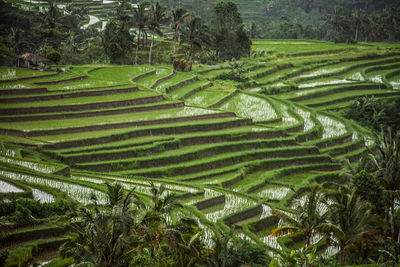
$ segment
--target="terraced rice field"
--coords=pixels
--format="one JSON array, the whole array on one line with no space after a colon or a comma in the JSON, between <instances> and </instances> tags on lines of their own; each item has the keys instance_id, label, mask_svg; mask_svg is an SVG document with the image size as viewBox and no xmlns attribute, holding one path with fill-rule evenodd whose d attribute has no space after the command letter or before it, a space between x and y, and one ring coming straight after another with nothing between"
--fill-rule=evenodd
<instances>
[{"instance_id":1,"label":"terraced rice field","mask_svg":"<svg viewBox=\"0 0 400 267\"><path fill-rule=\"evenodd\" d=\"M17 184L24 184L32 188L34 198L44 202L53 201L58 197L48 194L43 188L52 188L79 202L88 203L89 192L94 192L100 200L104 199L105 182L119 181L127 189L135 187L145 201L150 197L149 181L166 185L168 191L179 194L188 212L199 220L207 233L209 226L236 225L242 236L273 248L281 247L277 239L269 236L269 230L279 222L271 213L270 207L285 208L293 197L310 183L322 180L341 169L340 160L346 158L354 162L366 151L365 143L370 133L358 125L339 116L333 111L343 109L359 96L399 97L400 46L393 45L390 50L372 45L339 45L308 41L257 41L253 42L255 49L280 49L281 57L247 59L252 80L251 86L239 86L236 82L218 81L213 74L226 71L226 66L216 67L198 66L191 72L176 72L165 66L76 66L61 73L39 72L10 68L0 68L0 139L4 144L0 158L0 186L5 193L22 190Z\"/></svg>"}]
</instances>

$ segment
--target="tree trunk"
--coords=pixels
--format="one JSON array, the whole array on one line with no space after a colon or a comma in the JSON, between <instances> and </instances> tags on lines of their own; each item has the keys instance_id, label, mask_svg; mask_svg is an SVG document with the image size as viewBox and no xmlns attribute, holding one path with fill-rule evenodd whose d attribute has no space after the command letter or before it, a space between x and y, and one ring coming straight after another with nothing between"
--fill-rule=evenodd
<instances>
[{"instance_id":1,"label":"tree trunk","mask_svg":"<svg viewBox=\"0 0 400 267\"><path fill-rule=\"evenodd\" d=\"M152 39L150 47L149 56L149 65L153 64L152 63L152 51L154 40L154 31L152 34Z\"/></svg>"},{"instance_id":2,"label":"tree trunk","mask_svg":"<svg viewBox=\"0 0 400 267\"><path fill-rule=\"evenodd\" d=\"M396 236L395 238L394 220L394 206L395 198L394 200L394 195L392 192L391 199L390 215L390 219L391 231L393 240L395 240Z\"/></svg>"},{"instance_id":3,"label":"tree trunk","mask_svg":"<svg viewBox=\"0 0 400 267\"><path fill-rule=\"evenodd\" d=\"M137 45L136 48L135 63L137 66L138 62L138 52L140 41L140 28L138 31Z\"/></svg>"},{"instance_id":4,"label":"tree trunk","mask_svg":"<svg viewBox=\"0 0 400 267\"><path fill-rule=\"evenodd\" d=\"M191 40L190 42L189 45L190 43L189 48L189 56L191 60L193 57L192 50L193 52L193 43Z\"/></svg>"},{"instance_id":5,"label":"tree trunk","mask_svg":"<svg viewBox=\"0 0 400 267\"><path fill-rule=\"evenodd\" d=\"M179 23L176 28L177 30L176 29L177 33L178 45L179 47L181 43L181 37L179 31Z\"/></svg>"},{"instance_id":6,"label":"tree trunk","mask_svg":"<svg viewBox=\"0 0 400 267\"><path fill-rule=\"evenodd\" d=\"M176 49L176 37L174 37L174 41L173 52L173 56L175 59Z\"/></svg>"},{"instance_id":7,"label":"tree trunk","mask_svg":"<svg viewBox=\"0 0 400 267\"><path fill-rule=\"evenodd\" d=\"M342 246L340 246L340 248L339 261L340 265L343 265L344 255L344 247Z\"/></svg>"},{"instance_id":8,"label":"tree trunk","mask_svg":"<svg viewBox=\"0 0 400 267\"><path fill-rule=\"evenodd\" d=\"M399 226L399 231L397 241L397 243L400 243L400 228Z\"/></svg>"},{"instance_id":9,"label":"tree trunk","mask_svg":"<svg viewBox=\"0 0 400 267\"><path fill-rule=\"evenodd\" d=\"M142 39L142 49L144 49L147 44L148 40L147 33L145 29L143 31L143 35L144 35Z\"/></svg>"},{"instance_id":10,"label":"tree trunk","mask_svg":"<svg viewBox=\"0 0 400 267\"><path fill-rule=\"evenodd\" d=\"M358 38L358 25L356 28L355 38L355 42L359 41L357 40Z\"/></svg>"},{"instance_id":11,"label":"tree trunk","mask_svg":"<svg viewBox=\"0 0 400 267\"><path fill-rule=\"evenodd\" d=\"M174 53L172 54L175 59L176 49L176 40L178 37L178 33L175 27L174 42Z\"/></svg>"},{"instance_id":12,"label":"tree trunk","mask_svg":"<svg viewBox=\"0 0 400 267\"><path fill-rule=\"evenodd\" d=\"M175 29L174 42L173 53L173 57L175 57L176 51L176 45L179 33L179 29L177 25L176 24Z\"/></svg>"}]
</instances>

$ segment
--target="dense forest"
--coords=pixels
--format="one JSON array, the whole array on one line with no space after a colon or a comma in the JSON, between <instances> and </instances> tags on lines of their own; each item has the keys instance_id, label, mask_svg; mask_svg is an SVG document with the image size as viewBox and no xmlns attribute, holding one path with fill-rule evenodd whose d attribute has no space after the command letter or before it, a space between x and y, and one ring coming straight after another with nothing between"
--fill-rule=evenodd
<instances>
[{"instance_id":1,"label":"dense forest","mask_svg":"<svg viewBox=\"0 0 400 267\"><path fill-rule=\"evenodd\" d=\"M311 39L353 43L360 41L387 41L392 42L400 40L400 10L398 1L335 1L255 1L222 6L211 1L161 1L161 5L145 1L138 4L138 8L133 8L130 2L122 1L111 10L107 19L108 23L103 29L100 22L85 29L83 26L87 20L88 9L73 3L66 3L65 11L59 10L57 3L64 3L60 1L50 0L46 6L30 10L21 10L1 0L0 38L1 60L6 64L13 64L15 56L25 52L40 52L56 62L76 64L98 62L129 63L148 62L147 55L155 43L147 40L147 32L154 37L161 36L165 33L174 41L173 49L170 43L157 44L162 49L155 49L155 61L160 62L170 62L176 52L176 42L189 44L178 53L186 53L186 59L195 56L202 62L209 63L248 55L250 50L250 38ZM242 14L247 14L246 8L252 12L242 20ZM137 27L137 32L129 31L130 27ZM225 25L232 22L229 30ZM163 53L169 48L171 52ZM147 8L154 6L153 11Z\"/></svg>"}]
</instances>

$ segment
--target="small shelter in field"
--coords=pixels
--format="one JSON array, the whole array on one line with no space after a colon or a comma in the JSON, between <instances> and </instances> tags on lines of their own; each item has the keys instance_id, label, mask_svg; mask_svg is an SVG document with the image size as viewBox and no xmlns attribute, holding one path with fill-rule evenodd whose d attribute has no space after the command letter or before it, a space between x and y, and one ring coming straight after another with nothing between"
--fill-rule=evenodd
<instances>
[{"instance_id":1,"label":"small shelter in field","mask_svg":"<svg viewBox=\"0 0 400 267\"><path fill-rule=\"evenodd\" d=\"M18 57L17 64L18 67L23 67L32 69L39 68L39 64L42 63L45 65L45 69L47 64L51 63L51 60L37 54L31 53L26 53Z\"/></svg>"}]
</instances>

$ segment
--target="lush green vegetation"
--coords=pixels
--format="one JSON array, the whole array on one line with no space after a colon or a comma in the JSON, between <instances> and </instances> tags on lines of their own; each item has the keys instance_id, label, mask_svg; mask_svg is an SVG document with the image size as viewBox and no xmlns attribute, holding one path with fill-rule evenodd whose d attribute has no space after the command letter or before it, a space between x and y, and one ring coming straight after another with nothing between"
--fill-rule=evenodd
<instances>
[{"instance_id":1,"label":"lush green vegetation","mask_svg":"<svg viewBox=\"0 0 400 267\"><path fill-rule=\"evenodd\" d=\"M244 11L244 24L239 12L256 3L270 8L256 12L272 14L287 1L248 1L248 7L242 3L222 2L212 6L207 15L207 1L196 1L195 14L209 18L210 24L170 1L129 3L73 1L64 8L54 1L26 3L12 0L9 5L1 1L1 58L0 83L0 265L19 266L40 263L50 266L67 266L84 262L92 266L368 266L395 266L399 264L399 167L399 70L400 48L398 44L364 42L335 44L330 42L306 40L251 39L245 27L250 15ZM26 51L37 51L60 63L45 71L24 69L12 66L16 55ZM332 36L343 41L372 39L365 35L363 23L358 30L346 29ZM330 11L313 1L297 5L307 13ZM370 12L387 12L386 2L364 7ZM397 39L389 29L378 40ZM108 25L94 22L93 16L100 17ZM346 1L341 1L343 7L353 9ZM193 1L181 1L188 8ZM339 7L338 14L348 14Z\"/></svg>"},{"instance_id":2,"label":"lush green vegetation","mask_svg":"<svg viewBox=\"0 0 400 267\"><path fill-rule=\"evenodd\" d=\"M148 183L149 178L158 187L162 184L169 193L174 193L182 206L158 222L160 248L155 247L141 234L134 238L141 248L122 260L136 264L178 264L181 251L175 250L169 231L181 231L182 223L193 222L190 239L183 231L179 242L197 243L193 261L202 266L224 260L226 266L235 266L238 262L264 265L272 262L283 266L305 264L317 265L380 263L391 260L388 253L395 253L398 229L396 204L392 206L389 193L397 178L386 175L385 168L396 168L396 159L389 165L370 165L366 157L359 166L357 161L375 145L382 146L373 163L383 164L388 148L397 144L394 137L374 142L370 131L342 117L348 114L368 127L394 126L397 116L382 107L383 103L391 103L395 111L398 92L389 81L397 66L397 45L388 47L378 44L339 45L300 40L298 52L290 48L296 41L263 40L254 44L254 49L282 44L281 52L261 54L217 67L197 65L189 72L173 71L173 66L116 66L94 65L76 66L52 77L36 78L38 71L21 74L26 80L10 81L6 79L2 82L2 113L0 117L3 134L1 180L9 192L2 197L14 199L10 204L2 203L4 225L15 228L17 224L28 225L32 234L19 234L18 230L12 230L14 238L26 235L26 241L12 241L22 245L7 245L7 260L14 263L18 258L26 262L55 257L58 246L66 240L63 232L47 237L43 234L48 227L59 228L52 217L66 212L73 202L90 203L90 192L95 193L101 211L107 213L107 188L103 183L119 183L127 190L134 188L135 199L142 201L147 208L143 210L152 213L152 188ZM355 211L354 224L365 223L366 230L376 233L372 236L359 235L336 237L341 226L334 215L341 212L333 210L332 201L339 201L339 193L342 201L360 201L360 211ZM306 206L310 184L330 182L318 190L318 201L330 208L316 219L319 225L306 236L301 226L293 221ZM66 261L56 260L54 264L68 264L73 259L83 262L85 253L63 250ZM134 212L130 215L136 222L136 232L149 223L141 220L149 215ZM360 214L387 218L386 225L365 219ZM219 73L246 76L244 80L219 79ZM78 86L89 81L99 83L113 81L112 86L106 83L98 88ZM352 169L341 171L343 158L352 162ZM25 198L48 199L52 204L38 204ZM76 236L68 242L99 242ZM266 258L257 257L258 262L251 263L253 253L259 250ZM22 69L7 67L3 72L25 73ZM220 234L224 241L224 248L215 240ZM87 76L76 82L66 78ZM362 102L367 93L376 97ZM349 188L333 185L345 181ZM379 241L385 237L393 239L392 243ZM39 153L22 144L37 147ZM318 54L311 53L310 45L314 46ZM230 235L228 229L233 225L235 229ZM87 258L94 263L102 259ZM45 86L47 91L34 91ZM355 258L368 252L367 257ZM367 241L369 246L359 246Z\"/></svg>"}]
</instances>

